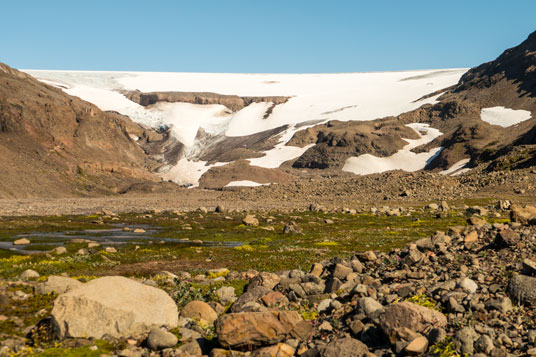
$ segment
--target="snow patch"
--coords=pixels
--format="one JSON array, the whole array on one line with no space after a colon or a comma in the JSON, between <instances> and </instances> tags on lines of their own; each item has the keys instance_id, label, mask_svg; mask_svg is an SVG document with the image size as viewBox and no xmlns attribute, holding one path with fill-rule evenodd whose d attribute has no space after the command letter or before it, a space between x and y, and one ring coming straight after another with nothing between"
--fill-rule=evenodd
<instances>
[{"instance_id":1,"label":"snow patch","mask_svg":"<svg viewBox=\"0 0 536 357\"><path fill-rule=\"evenodd\" d=\"M182 158L176 165L165 170L161 171L161 175L165 180L169 180L181 185L192 187L199 187L199 180L203 174L213 167L222 166L227 163L216 163L208 166L206 161L191 161L186 158Z\"/></svg>"},{"instance_id":2,"label":"snow patch","mask_svg":"<svg viewBox=\"0 0 536 357\"><path fill-rule=\"evenodd\" d=\"M485 108L481 109L481 118L482 120L494 125L498 125L504 127L508 127L517 124L526 120L531 119L531 112L524 110L515 110L507 108L500 106L495 107Z\"/></svg>"},{"instance_id":3,"label":"snow patch","mask_svg":"<svg viewBox=\"0 0 536 357\"><path fill-rule=\"evenodd\" d=\"M462 169L469 163L471 159L469 158L458 161L454 164L448 169L440 172L440 174L447 175L456 175L458 171Z\"/></svg>"},{"instance_id":4,"label":"snow patch","mask_svg":"<svg viewBox=\"0 0 536 357\"><path fill-rule=\"evenodd\" d=\"M239 181L234 181L230 182L225 186L223 187L256 187L261 186L268 185L270 184L263 184L252 181L246 180L243 180Z\"/></svg>"},{"instance_id":5,"label":"snow patch","mask_svg":"<svg viewBox=\"0 0 536 357\"><path fill-rule=\"evenodd\" d=\"M342 170L356 174L368 174L379 173L392 170L402 170L410 172L417 171L423 169L427 163L440 153L442 149L441 147L432 149L429 152L415 153L410 150L428 143L443 134L438 129L430 128L428 124L416 123L406 125L418 133L421 137L418 139L404 139L409 143L396 153L391 156L382 158L368 154L364 154L357 157L352 157L347 159Z\"/></svg>"}]
</instances>

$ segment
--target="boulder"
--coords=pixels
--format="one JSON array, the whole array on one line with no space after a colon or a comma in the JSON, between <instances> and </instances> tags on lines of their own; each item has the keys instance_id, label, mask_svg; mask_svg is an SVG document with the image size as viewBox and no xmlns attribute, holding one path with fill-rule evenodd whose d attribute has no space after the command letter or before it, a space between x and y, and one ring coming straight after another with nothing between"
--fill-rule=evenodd
<instances>
[{"instance_id":1,"label":"boulder","mask_svg":"<svg viewBox=\"0 0 536 357\"><path fill-rule=\"evenodd\" d=\"M201 301L192 301L185 306L184 306L180 313L181 317L186 318L197 320L205 324L212 324L218 318L217 314L211 306L205 302Z\"/></svg>"},{"instance_id":2,"label":"boulder","mask_svg":"<svg viewBox=\"0 0 536 357\"><path fill-rule=\"evenodd\" d=\"M45 294L54 293L59 295L74 289L81 287L83 284L79 281L71 278L51 275L46 282L40 283L36 285L34 289L37 294Z\"/></svg>"},{"instance_id":3,"label":"boulder","mask_svg":"<svg viewBox=\"0 0 536 357\"><path fill-rule=\"evenodd\" d=\"M178 342L178 338L173 334L163 329L157 327L153 327L150 331L147 338L147 346L152 350L159 350L175 346Z\"/></svg>"},{"instance_id":4,"label":"boulder","mask_svg":"<svg viewBox=\"0 0 536 357\"><path fill-rule=\"evenodd\" d=\"M30 244L30 240L29 240L26 238L23 238L15 240L12 244L15 245L26 245Z\"/></svg>"},{"instance_id":5,"label":"boulder","mask_svg":"<svg viewBox=\"0 0 536 357\"><path fill-rule=\"evenodd\" d=\"M58 254L58 255L67 253L67 249L64 247L57 247L52 250L53 253Z\"/></svg>"},{"instance_id":6,"label":"boulder","mask_svg":"<svg viewBox=\"0 0 536 357\"><path fill-rule=\"evenodd\" d=\"M499 248L505 248L516 245L520 240L520 234L509 229L502 229L496 236L494 242L495 247Z\"/></svg>"},{"instance_id":7,"label":"boulder","mask_svg":"<svg viewBox=\"0 0 536 357\"><path fill-rule=\"evenodd\" d=\"M536 207L532 206L520 207L522 206L517 205L513 205L512 204L510 213L511 221L513 222L517 222L523 224L529 224L530 221L535 219L536 217Z\"/></svg>"},{"instance_id":8,"label":"boulder","mask_svg":"<svg viewBox=\"0 0 536 357\"><path fill-rule=\"evenodd\" d=\"M283 233L288 234L303 234L302 230L300 228L295 222L291 221L284 226Z\"/></svg>"},{"instance_id":9,"label":"boulder","mask_svg":"<svg viewBox=\"0 0 536 357\"><path fill-rule=\"evenodd\" d=\"M231 312L240 312L242 308L248 304L257 302L263 296L272 291L272 290L261 286L249 289L244 293L235 301L231 307Z\"/></svg>"},{"instance_id":10,"label":"boulder","mask_svg":"<svg viewBox=\"0 0 536 357\"><path fill-rule=\"evenodd\" d=\"M479 336L472 327L466 326L456 332L453 341L457 351L461 352L463 356L464 355L473 355L474 351L474 343L478 340Z\"/></svg>"},{"instance_id":11,"label":"boulder","mask_svg":"<svg viewBox=\"0 0 536 357\"><path fill-rule=\"evenodd\" d=\"M259 220L252 215L246 215L246 216L242 221L243 224L247 226L258 226L259 224Z\"/></svg>"},{"instance_id":12,"label":"boulder","mask_svg":"<svg viewBox=\"0 0 536 357\"><path fill-rule=\"evenodd\" d=\"M427 338L423 336L419 336L411 341L404 349L405 353L409 356L416 356L424 354L427 350L428 346L428 340Z\"/></svg>"},{"instance_id":13,"label":"boulder","mask_svg":"<svg viewBox=\"0 0 536 357\"><path fill-rule=\"evenodd\" d=\"M380 323L381 327L387 336L391 336L395 329L405 327L418 333L424 334L426 335L432 328L437 327L444 328L447 324L447 317L438 311L428 308L406 301L398 303L393 303L386 309L385 313L380 316Z\"/></svg>"},{"instance_id":14,"label":"boulder","mask_svg":"<svg viewBox=\"0 0 536 357\"><path fill-rule=\"evenodd\" d=\"M368 356L369 352L368 347L360 341L356 339L349 337L345 337L347 338L338 339L328 343L325 347L321 348L318 355L322 357L361 357Z\"/></svg>"},{"instance_id":15,"label":"boulder","mask_svg":"<svg viewBox=\"0 0 536 357\"><path fill-rule=\"evenodd\" d=\"M279 283L281 279L277 274L268 272L262 272L256 276L252 279L248 285L248 290L255 288L260 286L271 290L272 289Z\"/></svg>"},{"instance_id":16,"label":"boulder","mask_svg":"<svg viewBox=\"0 0 536 357\"><path fill-rule=\"evenodd\" d=\"M218 289L215 292L218 299L221 304L226 305L236 300L235 290L233 287L229 286L223 286Z\"/></svg>"},{"instance_id":17,"label":"boulder","mask_svg":"<svg viewBox=\"0 0 536 357\"><path fill-rule=\"evenodd\" d=\"M34 270L30 269L28 269L24 271L19 275L19 278L23 280L36 279L40 277L40 274Z\"/></svg>"},{"instance_id":18,"label":"boulder","mask_svg":"<svg viewBox=\"0 0 536 357\"><path fill-rule=\"evenodd\" d=\"M253 352L251 356L254 357L270 357L274 356L281 357L291 357L295 355L295 348L285 343L279 343L276 345L262 348Z\"/></svg>"},{"instance_id":19,"label":"boulder","mask_svg":"<svg viewBox=\"0 0 536 357\"><path fill-rule=\"evenodd\" d=\"M233 313L220 316L216 322L216 331L220 344L224 347L236 348L251 346L259 346L269 344L275 344L282 341L289 336L294 327L302 320L301 316L295 311L281 311L279 312L257 312Z\"/></svg>"},{"instance_id":20,"label":"boulder","mask_svg":"<svg viewBox=\"0 0 536 357\"><path fill-rule=\"evenodd\" d=\"M519 274L514 274L508 285L507 290L511 299L515 302L525 304L532 305L536 300L536 278L523 275Z\"/></svg>"},{"instance_id":21,"label":"boulder","mask_svg":"<svg viewBox=\"0 0 536 357\"><path fill-rule=\"evenodd\" d=\"M135 336L145 333L152 327L160 327L175 328L178 323L178 315L177 306L170 296L162 290L142 284L130 279L118 276L110 276L96 279L89 282L76 289L67 292L59 296L55 301L51 314L59 330L59 338L69 337L100 338L106 334L115 337Z\"/></svg>"},{"instance_id":22,"label":"boulder","mask_svg":"<svg viewBox=\"0 0 536 357\"><path fill-rule=\"evenodd\" d=\"M349 274L353 272L353 269L342 264L336 264L332 276L341 280L344 280Z\"/></svg>"}]
</instances>

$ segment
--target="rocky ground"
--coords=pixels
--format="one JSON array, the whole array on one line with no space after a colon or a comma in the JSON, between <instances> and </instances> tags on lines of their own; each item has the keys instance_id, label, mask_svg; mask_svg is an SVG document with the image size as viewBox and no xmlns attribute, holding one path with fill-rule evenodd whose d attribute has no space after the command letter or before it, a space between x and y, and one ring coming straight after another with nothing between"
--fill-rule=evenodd
<instances>
[{"instance_id":1,"label":"rocky ground","mask_svg":"<svg viewBox=\"0 0 536 357\"><path fill-rule=\"evenodd\" d=\"M37 353L52 355L183 356L418 356L497 356L536 355L536 336L534 303L536 298L536 264L534 260L536 231L536 207L511 205L503 199L490 211L484 208L468 208L468 225L452 227L388 252L366 251L315 263L305 271L298 269L271 272L212 270L204 272L162 272L147 279L129 279L124 277L78 278L55 276L40 279L38 273L30 269L25 271L15 280L4 280L0 285L0 317L3 335L1 353L15 355ZM511 219L502 223L489 224L483 217L508 213ZM432 207L440 216L451 209L444 203ZM23 331L26 337L8 333L8 328L14 331ZM230 282L248 280L244 288Z\"/></svg>"},{"instance_id":2,"label":"rocky ground","mask_svg":"<svg viewBox=\"0 0 536 357\"><path fill-rule=\"evenodd\" d=\"M493 201L500 198L509 199L522 203L531 203L536 194L536 170L531 168L511 170L505 162L503 171L486 172L486 166L482 165L472 170L470 174L451 177L435 173L424 172L410 173L398 171L362 176L332 171L322 173L297 170L290 168L280 170L283 183L251 188L230 188L221 190L211 190L182 188L170 183L145 184L133 185L125 194L100 197L57 198L39 199L0 199L0 216L75 214L89 214L106 209L116 212L139 212L155 210L159 211L172 210L191 211L203 206L213 210L218 204L234 210L246 210L265 211L276 210L289 211L306 208L312 203L321 205L333 211L345 207L357 209L373 206L393 205L402 206L414 206L442 200L452 200L464 203ZM230 172L226 174L229 180L234 176ZM289 182L290 177L296 178Z\"/></svg>"}]
</instances>

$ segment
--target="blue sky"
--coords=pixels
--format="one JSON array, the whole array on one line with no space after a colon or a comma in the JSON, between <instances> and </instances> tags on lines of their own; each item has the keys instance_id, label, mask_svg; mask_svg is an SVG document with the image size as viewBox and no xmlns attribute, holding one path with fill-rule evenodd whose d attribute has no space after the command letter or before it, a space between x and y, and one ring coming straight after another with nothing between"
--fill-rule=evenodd
<instances>
[{"instance_id":1,"label":"blue sky","mask_svg":"<svg viewBox=\"0 0 536 357\"><path fill-rule=\"evenodd\" d=\"M288 73L385 71L392 70L469 67L494 59L505 49L521 43L535 28L536 1L456 0L443 1L417 0L347 0L262 0L206 0L202 1L160 0L105 0L78 1L72 0L2 0L0 8L3 14L0 24L0 61L17 68L34 69L126 70L141 71Z\"/></svg>"}]
</instances>

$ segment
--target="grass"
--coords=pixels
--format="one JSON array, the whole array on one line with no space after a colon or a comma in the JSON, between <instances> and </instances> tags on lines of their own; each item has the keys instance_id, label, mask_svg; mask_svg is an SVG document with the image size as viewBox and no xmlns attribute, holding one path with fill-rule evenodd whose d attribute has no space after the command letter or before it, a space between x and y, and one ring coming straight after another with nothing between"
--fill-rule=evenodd
<instances>
[{"instance_id":1,"label":"grass","mask_svg":"<svg viewBox=\"0 0 536 357\"><path fill-rule=\"evenodd\" d=\"M258 227L244 226L241 221L245 214L241 213L226 214L214 213L201 214L194 212L178 215L166 212L152 215L131 213L120 215L114 220L98 215L80 216L0 218L0 241L13 241L15 237L36 232L59 233L82 231L89 239L102 233L89 233L85 230L127 226L148 225L157 230L151 237L151 241L139 239L117 246L118 253L106 253L104 243L89 255L76 255L77 250L88 246L82 243L61 242L67 249L67 255L44 254L21 256L13 251L0 250L0 277L13 278L29 267L44 275L66 273L72 276L89 275L103 275L119 266L134 265L124 275L144 275L157 272L139 268L144 262L159 261L185 262L186 269L224 267L240 271L250 269L269 271L296 268L308 269L313 262L337 256L348 256L357 251L373 250L388 251L452 226L466 224L466 218L463 211L451 211L445 218L437 218L435 213L424 210L416 210L408 214L397 217L378 216L365 213L354 215L339 213L299 212L287 213L272 212L255 214L260 222ZM44 243L61 241L53 235L33 240L28 249L50 250L54 247ZM283 226L290 221L295 221L304 233L299 235L283 233ZM508 222L508 217L491 218L489 222ZM182 242L162 241L164 239L182 240ZM334 224L323 223L326 219L333 220Z\"/></svg>"}]
</instances>

